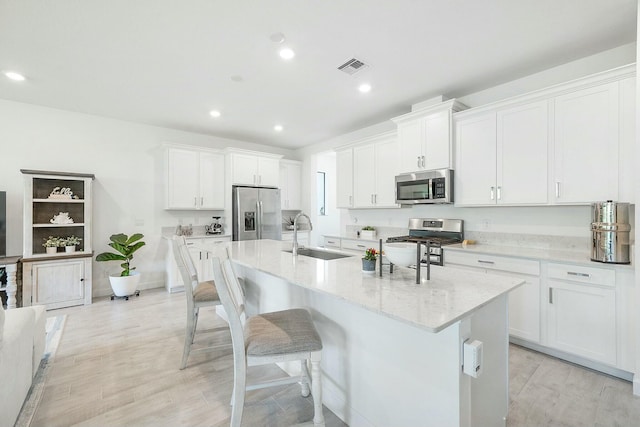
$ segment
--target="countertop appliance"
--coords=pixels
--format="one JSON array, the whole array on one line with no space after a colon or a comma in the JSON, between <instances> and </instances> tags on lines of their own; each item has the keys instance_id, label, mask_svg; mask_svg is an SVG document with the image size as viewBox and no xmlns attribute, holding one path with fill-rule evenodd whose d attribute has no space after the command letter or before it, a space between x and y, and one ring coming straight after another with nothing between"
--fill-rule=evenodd
<instances>
[{"instance_id":1,"label":"countertop appliance","mask_svg":"<svg viewBox=\"0 0 640 427\"><path fill-rule=\"evenodd\" d=\"M249 240L268 239L281 240L282 234L282 223L281 212L280 189L271 187L232 186L232 237L234 241L243 240Z\"/></svg>"},{"instance_id":2,"label":"countertop appliance","mask_svg":"<svg viewBox=\"0 0 640 427\"><path fill-rule=\"evenodd\" d=\"M444 253L442 246L458 243L461 243L464 239L464 221L460 219L413 218L409 220L409 234L404 236L389 237L386 242L404 242L425 243L429 242L429 254L425 254L421 262L426 264L428 262L433 265L444 265Z\"/></svg>"},{"instance_id":3,"label":"countertop appliance","mask_svg":"<svg viewBox=\"0 0 640 427\"><path fill-rule=\"evenodd\" d=\"M605 202L592 203L592 221L591 225L592 235L592 239L591 260L604 263L629 264L630 260L629 248L630 242L629 203L622 203L609 200Z\"/></svg>"},{"instance_id":4,"label":"countertop appliance","mask_svg":"<svg viewBox=\"0 0 640 427\"><path fill-rule=\"evenodd\" d=\"M422 171L418 172L402 174L395 177L395 183L396 203L402 205L425 204L444 204L453 203L454 199L453 186L453 170L449 169L441 169L439 170Z\"/></svg>"},{"instance_id":5,"label":"countertop appliance","mask_svg":"<svg viewBox=\"0 0 640 427\"><path fill-rule=\"evenodd\" d=\"M218 235L223 233L223 228L221 223L220 225L220 216L214 216L212 217L214 221L213 223L209 225L205 225L205 234L212 235Z\"/></svg>"}]
</instances>

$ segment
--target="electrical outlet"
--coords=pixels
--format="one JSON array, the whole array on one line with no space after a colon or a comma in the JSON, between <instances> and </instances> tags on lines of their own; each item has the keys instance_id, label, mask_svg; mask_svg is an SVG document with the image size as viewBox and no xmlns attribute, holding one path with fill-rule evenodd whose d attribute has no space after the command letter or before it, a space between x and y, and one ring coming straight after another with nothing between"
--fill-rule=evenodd
<instances>
[{"instance_id":1,"label":"electrical outlet","mask_svg":"<svg viewBox=\"0 0 640 427\"><path fill-rule=\"evenodd\" d=\"M491 221L489 219L486 219L482 220L482 226L483 230L489 230L491 227Z\"/></svg>"}]
</instances>

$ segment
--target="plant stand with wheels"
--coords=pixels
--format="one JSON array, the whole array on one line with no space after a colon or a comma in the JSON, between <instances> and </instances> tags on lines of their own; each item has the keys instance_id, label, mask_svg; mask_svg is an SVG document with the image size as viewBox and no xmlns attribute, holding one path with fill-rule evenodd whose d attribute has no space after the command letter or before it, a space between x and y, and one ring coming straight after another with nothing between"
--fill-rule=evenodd
<instances>
[{"instance_id":1,"label":"plant stand with wheels","mask_svg":"<svg viewBox=\"0 0 640 427\"><path fill-rule=\"evenodd\" d=\"M111 295L110 298L113 302L114 299L124 299L128 301L130 296L134 296L138 297L140 295L140 291L138 290L136 290L133 294L129 295L122 296L118 296L114 294Z\"/></svg>"}]
</instances>

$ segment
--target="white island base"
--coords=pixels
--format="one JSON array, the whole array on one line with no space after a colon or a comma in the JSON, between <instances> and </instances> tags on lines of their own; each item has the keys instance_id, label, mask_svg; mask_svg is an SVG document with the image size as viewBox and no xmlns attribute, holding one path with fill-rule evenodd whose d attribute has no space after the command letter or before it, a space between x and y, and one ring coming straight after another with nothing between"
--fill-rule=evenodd
<instances>
[{"instance_id":1,"label":"white island base","mask_svg":"<svg viewBox=\"0 0 640 427\"><path fill-rule=\"evenodd\" d=\"M237 273L244 278L249 313L279 310L294 307L309 307L323 342L322 376L323 402L326 406L351 427L422 426L452 427L461 426L505 426L508 407L508 363L507 292L499 295L466 316L436 333L360 306L346 299L293 283L289 280L258 270L242 262L236 264ZM468 338L482 341L484 355L481 375L476 379L462 373L462 343ZM291 374L296 374L298 367L293 365L282 367ZM393 273L411 275L412 269ZM394 297L391 291L384 296L387 300ZM319 268L323 261L313 261Z\"/></svg>"}]
</instances>

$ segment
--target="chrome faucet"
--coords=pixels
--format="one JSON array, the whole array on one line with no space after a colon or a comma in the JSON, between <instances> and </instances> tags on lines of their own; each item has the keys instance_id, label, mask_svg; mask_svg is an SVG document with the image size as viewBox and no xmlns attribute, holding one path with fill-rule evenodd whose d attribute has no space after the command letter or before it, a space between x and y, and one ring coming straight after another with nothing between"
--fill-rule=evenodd
<instances>
[{"instance_id":1,"label":"chrome faucet","mask_svg":"<svg viewBox=\"0 0 640 427\"><path fill-rule=\"evenodd\" d=\"M298 247L297 234L298 226L297 228L298 219L302 216L306 217L308 221L309 225L309 229L312 230L313 228L312 223L309 216L306 214L302 212L300 212L295 216L294 221L293 228L294 226L293 237L293 244L292 253L294 257L297 256L298 252Z\"/></svg>"}]
</instances>

